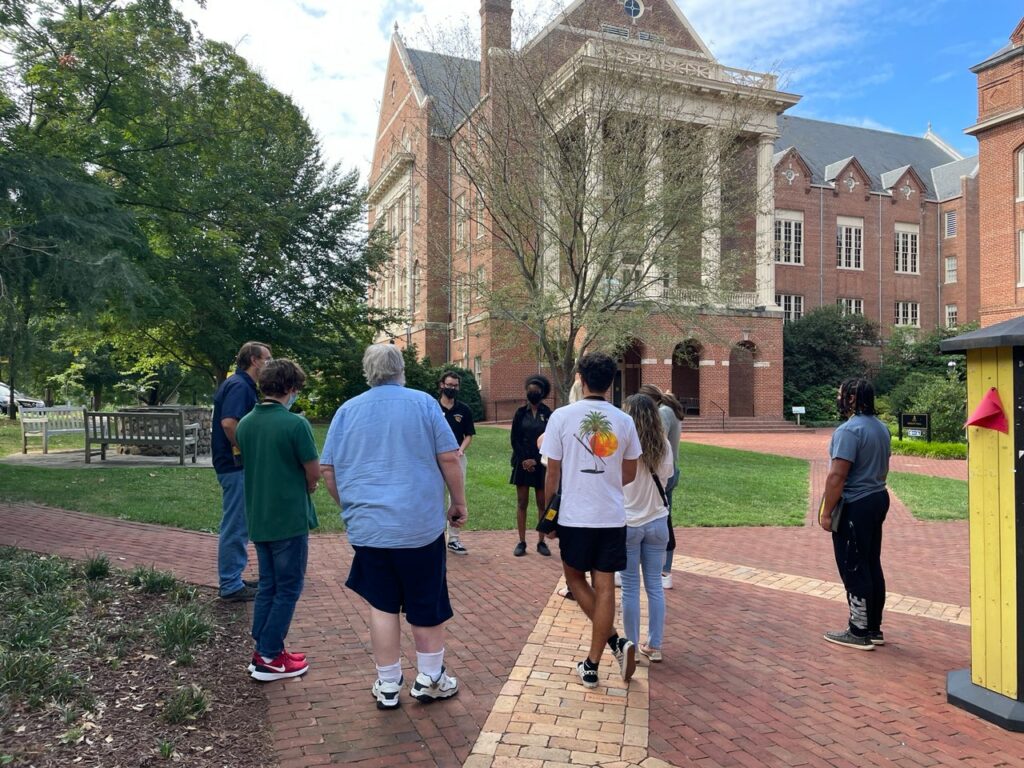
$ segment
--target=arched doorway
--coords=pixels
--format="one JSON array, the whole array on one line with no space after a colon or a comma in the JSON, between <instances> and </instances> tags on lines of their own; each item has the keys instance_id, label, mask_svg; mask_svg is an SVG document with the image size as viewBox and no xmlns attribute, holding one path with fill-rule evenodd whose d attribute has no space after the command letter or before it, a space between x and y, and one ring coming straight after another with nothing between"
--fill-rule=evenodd
<instances>
[{"instance_id":1,"label":"arched doorway","mask_svg":"<svg viewBox=\"0 0 1024 768\"><path fill-rule=\"evenodd\" d=\"M754 413L754 358L756 347L751 341L741 341L732 347L730 354L729 373L729 417L752 417Z\"/></svg>"},{"instance_id":2,"label":"arched doorway","mask_svg":"<svg viewBox=\"0 0 1024 768\"><path fill-rule=\"evenodd\" d=\"M699 415L700 411L700 373L699 364L703 346L693 338L675 345L672 356L671 387L672 392L680 402L688 414Z\"/></svg>"},{"instance_id":3,"label":"arched doorway","mask_svg":"<svg viewBox=\"0 0 1024 768\"><path fill-rule=\"evenodd\" d=\"M618 358L618 368L613 384L613 403L620 407L625 398L636 393L639 389L641 382L642 346L640 341L635 340L626 347Z\"/></svg>"}]
</instances>

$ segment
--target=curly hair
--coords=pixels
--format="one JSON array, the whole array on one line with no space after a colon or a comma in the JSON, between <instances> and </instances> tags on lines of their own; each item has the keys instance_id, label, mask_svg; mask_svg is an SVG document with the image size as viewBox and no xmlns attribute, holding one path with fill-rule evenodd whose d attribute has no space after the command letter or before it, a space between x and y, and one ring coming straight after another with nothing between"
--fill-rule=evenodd
<instances>
[{"instance_id":1,"label":"curly hair","mask_svg":"<svg viewBox=\"0 0 1024 768\"><path fill-rule=\"evenodd\" d=\"M642 451L641 459L643 463L650 471L655 472L663 459L666 448L666 438L657 405L649 396L641 394L636 394L629 397L624 401L623 410L633 418L637 430Z\"/></svg>"},{"instance_id":2,"label":"curly hair","mask_svg":"<svg viewBox=\"0 0 1024 768\"><path fill-rule=\"evenodd\" d=\"M277 397L287 394L293 389L300 390L304 387L306 376L302 368L292 360L285 358L280 358L268 362L259 374L259 384L262 394L266 396Z\"/></svg>"},{"instance_id":3,"label":"curly hair","mask_svg":"<svg viewBox=\"0 0 1024 768\"><path fill-rule=\"evenodd\" d=\"M549 380L543 375L535 374L527 378L524 384L524 389L526 389L533 385L537 386L540 390L542 398L547 398L551 390L551 385Z\"/></svg>"}]
</instances>

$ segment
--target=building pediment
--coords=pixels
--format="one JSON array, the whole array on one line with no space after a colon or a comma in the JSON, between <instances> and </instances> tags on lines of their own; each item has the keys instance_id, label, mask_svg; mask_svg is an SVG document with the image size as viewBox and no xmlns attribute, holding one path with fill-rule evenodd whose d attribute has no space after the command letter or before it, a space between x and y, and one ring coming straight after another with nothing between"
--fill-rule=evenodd
<instances>
[{"instance_id":1,"label":"building pediment","mask_svg":"<svg viewBox=\"0 0 1024 768\"><path fill-rule=\"evenodd\" d=\"M881 174L881 185L883 189L897 199L908 200L920 195L926 190L926 186L912 166L907 165Z\"/></svg>"},{"instance_id":2,"label":"building pediment","mask_svg":"<svg viewBox=\"0 0 1024 768\"><path fill-rule=\"evenodd\" d=\"M867 193L870 189L870 177L855 157L848 157L825 166L824 180L831 184L838 192L855 193Z\"/></svg>"},{"instance_id":3,"label":"building pediment","mask_svg":"<svg viewBox=\"0 0 1024 768\"><path fill-rule=\"evenodd\" d=\"M812 181L812 172L810 168L795 148L790 147L773 155L773 164L775 169L777 185L800 186L810 185Z\"/></svg>"}]
</instances>

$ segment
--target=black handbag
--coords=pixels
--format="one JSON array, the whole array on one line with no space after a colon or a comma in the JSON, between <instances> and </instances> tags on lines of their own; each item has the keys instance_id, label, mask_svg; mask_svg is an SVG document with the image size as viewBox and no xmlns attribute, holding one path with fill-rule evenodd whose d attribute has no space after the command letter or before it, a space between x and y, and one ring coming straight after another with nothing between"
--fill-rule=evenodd
<instances>
[{"instance_id":1,"label":"black handbag","mask_svg":"<svg viewBox=\"0 0 1024 768\"><path fill-rule=\"evenodd\" d=\"M558 513L560 504L560 492L557 492L550 501L544 513L536 526L536 530L541 533L547 535L555 532L557 528Z\"/></svg>"}]
</instances>

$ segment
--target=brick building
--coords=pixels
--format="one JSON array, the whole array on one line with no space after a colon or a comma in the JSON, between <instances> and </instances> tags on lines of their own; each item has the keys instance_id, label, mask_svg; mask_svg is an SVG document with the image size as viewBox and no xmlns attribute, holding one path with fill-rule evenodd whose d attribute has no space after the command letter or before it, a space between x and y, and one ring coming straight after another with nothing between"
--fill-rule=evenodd
<instances>
[{"instance_id":1,"label":"brick building","mask_svg":"<svg viewBox=\"0 0 1024 768\"><path fill-rule=\"evenodd\" d=\"M615 401L647 382L673 390L696 416L771 419L782 416L782 323L820 305L837 304L880 323L884 339L894 324L925 328L977 319L980 298L978 158L963 158L929 131L922 139L782 115L799 97L777 91L774 78L719 65L672 0L617 3L577 0L524 47L548 66L554 79L598 47L671 87L673 96L694 116L722 93L757 93L757 105L746 117L742 132L750 150L746 184L755 191L756 202L742 228L748 235L738 288L700 305L684 328L655 313L621 354ZM502 65L502 52L511 49L511 0L481 0L481 60L407 48L396 28L391 42L370 179L370 223L385 226L396 238L395 256L371 295L371 304L398 310L406 319L380 338L413 345L433 362L452 361L475 372L490 418L507 418L521 402L524 376L545 368L531 338L491 317L480 294L510 278L500 239L492 235L481 194L460 171L451 147L469 136L466 126L476 111L500 109L491 93L489 69ZM724 240L701 237L699 284L709 284L708 265L721 258ZM713 130L707 120L695 118L687 130ZM704 212L720 204L705 193ZM1021 56L1015 60L1019 105Z\"/></svg>"},{"instance_id":2,"label":"brick building","mask_svg":"<svg viewBox=\"0 0 1024 768\"><path fill-rule=\"evenodd\" d=\"M979 180L981 291L980 320L984 327L1024 314L1024 18L1022 18L1005 46L972 69L978 80L978 122L965 131L977 138L979 146Z\"/></svg>"}]
</instances>

